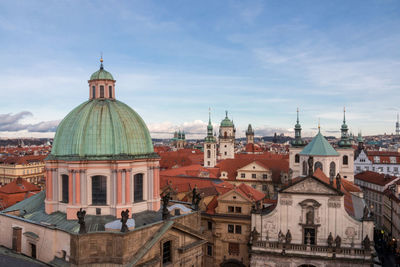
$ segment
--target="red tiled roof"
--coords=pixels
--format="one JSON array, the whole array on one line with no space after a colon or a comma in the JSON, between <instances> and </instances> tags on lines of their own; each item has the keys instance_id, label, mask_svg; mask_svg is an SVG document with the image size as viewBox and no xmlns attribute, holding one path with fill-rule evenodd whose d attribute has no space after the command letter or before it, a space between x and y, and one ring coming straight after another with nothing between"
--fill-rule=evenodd
<instances>
[{"instance_id":1,"label":"red tiled roof","mask_svg":"<svg viewBox=\"0 0 400 267\"><path fill-rule=\"evenodd\" d=\"M361 192L361 190L356 186L350 182L343 179L341 179L342 187L341 186L341 191L344 195L344 203L345 209L349 215L353 216L353 218L355 214L354 212L354 208L352 200L352 197L350 192ZM323 172L323 171L318 168L317 169L313 174L313 176L317 178L321 181L329 185L329 179ZM336 177L333 182L333 187L336 188Z\"/></svg>"},{"instance_id":2,"label":"red tiled roof","mask_svg":"<svg viewBox=\"0 0 400 267\"><path fill-rule=\"evenodd\" d=\"M217 168L206 168L202 166L199 164L192 164L194 165L190 165L178 168L174 168L160 171L160 175L167 176L184 176L201 177L218 178L219 176L219 169Z\"/></svg>"},{"instance_id":3,"label":"red tiled roof","mask_svg":"<svg viewBox=\"0 0 400 267\"><path fill-rule=\"evenodd\" d=\"M371 171L365 171L355 175L355 179L362 180L362 181L378 185L383 186L391 182L397 178L396 176L391 176Z\"/></svg>"},{"instance_id":4,"label":"red tiled roof","mask_svg":"<svg viewBox=\"0 0 400 267\"><path fill-rule=\"evenodd\" d=\"M180 149L182 150L175 151L171 151L160 153L159 154L161 159L160 160L160 167L163 169L170 169L175 167L179 167L191 165L196 164L202 164L203 162L203 152L197 149Z\"/></svg>"},{"instance_id":5,"label":"red tiled roof","mask_svg":"<svg viewBox=\"0 0 400 267\"><path fill-rule=\"evenodd\" d=\"M227 159L220 162L215 166L220 168L220 172L227 172L228 180L236 180L237 174L237 170L253 162L257 162L259 164L272 171L272 179L274 183L280 183L280 176L281 172L287 173L289 169L289 164L288 160L284 159L277 159L273 157L270 158L269 156L266 157L262 154L237 154L237 155L242 155L233 159ZM243 155L247 155L244 158Z\"/></svg>"},{"instance_id":6,"label":"red tiled roof","mask_svg":"<svg viewBox=\"0 0 400 267\"><path fill-rule=\"evenodd\" d=\"M263 150L259 145L251 143L247 144L246 143L245 151L248 153L262 152Z\"/></svg>"},{"instance_id":7,"label":"red tiled roof","mask_svg":"<svg viewBox=\"0 0 400 267\"><path fill-rule=\"evenodd\" d=\"M16 178L13 182L9 183L4 186L0 187L0 193L9 194L22 193L32 191L40 191L40 188L37 186L26 181L26 180L19 178L17 180Z\"/></svg>"},{"instance_id":8,"label":"red tiled roof","mask_svg":"<svg viewBox=\"0 0 400 267\"><path fill-rule=\"evenodd\" d=\"M23 165L35 162L43 162L46 157L46 155L27 155L25 156L19 156L6 157L2 159L0 159L0 163L7 164L23 164Z\"/></svg>"}]
</instances>

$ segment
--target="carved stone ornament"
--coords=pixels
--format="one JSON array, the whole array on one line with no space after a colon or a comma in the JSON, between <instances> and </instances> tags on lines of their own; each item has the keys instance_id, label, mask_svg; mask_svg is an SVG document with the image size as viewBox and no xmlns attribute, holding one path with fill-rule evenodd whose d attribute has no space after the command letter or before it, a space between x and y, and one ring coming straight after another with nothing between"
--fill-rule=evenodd
<instances>
[{"instance_id":1,"label":"carved stone ornament","mask_svg":"<svg viewBox=\"0 0 400 267\"><path fill-rule=\"evenodd\" d=\"M305 193L326 194L332 194L332 193L336 194L336 192L329 188L316 181L312 178L307 178L301 182L294 185L283 191L286 193Z\"/></svg>"},{"instance_id":2,"label":"carved stone ornament","mask_svg":"<svg viewBox=\"0 0 400 267\"><path fill-rule=\"evenodd\" d=\"M280 204L282 205L291 206L293 204L293 200L290 198L281 198L280 200Z\"/></svg>"},{"instance_id":3,"label":"carved stone ornament","mask_svg":"<svg viewBox=\"0 0 400 267\"><path fill-rule=\"evenodd\" d=\"M345 231L345 233L347 237L348 238L350 239L355 237L356 235L356 230L352 227L347 227Z\"/></svg>"},{"instance_id":4,"label":"carved stone ornament","mask_svg":"<svg viewBox=\"0 0 400 267\"><path fill-rule=\"evenodd\" d=\"M341 203L340 199L330 198L328 201L328 207L331 208L339 208L341 207Z\"/></svg>"}]
</instances>

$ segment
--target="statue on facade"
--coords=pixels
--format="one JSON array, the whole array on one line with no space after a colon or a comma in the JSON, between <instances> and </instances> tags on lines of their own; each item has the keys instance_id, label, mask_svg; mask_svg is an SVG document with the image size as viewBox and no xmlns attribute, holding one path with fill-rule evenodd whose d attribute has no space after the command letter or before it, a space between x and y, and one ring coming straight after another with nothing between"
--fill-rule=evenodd
<instances>
[{"instance_id":1,"label":"statue on facade","mask_svg":"<svg viewBox=\"0 0 400 267\"><path fill-rule=\"evenodd\" d=\"M128 232L129 230L127 226L127 222L129 217L129 211L127 208L125 211L121 211L121 221L122 225L121 228L121 232Z\"/></svg>"},{"instance_id":2,"label":"statue on facade","mask_svg":"<svg viewBox=\"0 0 400 267\"><path fill-rule=\"evenodd\" d=\"M311 236L310 232L307 232L306 237L306 244L310 244L311 246Z\"/></svg>"},{"instance_id":3,"label":"statue on facade","mask_svg":"<svg viewBox=\"0 0 400 267\"><path fill-rule=\"evenodd\" d=\"M281 232L283 231L279 231L278 236L278 242L280 243L284 243L285 241L285 235Z\"/></svg>"},{"instance_id":4,"label":"statue on facade","mask_svg":"<svg viewBox=\"0 0 400 267\"><path fill-rule=\"evenodd\" d=\"M162 202L162 219L164 220L169 218L170 214L168 208L168 204L171 199L170 194L169 192L166 194L161 198Z\"/></svg>"},{"instance_id":5,"label":"statue on facade","mask_svg":"<svg viewBox=\"0 0 400 267\"><path fill-rule=\"evenodd\" d=\"M341 190L341 177L339 173L338 173L336 177L336 186L339 191Z\"/></svg>"},{"instance_id":6,"label":"statue on facade","mask_svg":"<svg viewBox=\"0 0 400 267\"><path fill-rule=\"evenodd\" d=\"M193 201L192 204L195 211L199 210L199 204L201 200L202 199L201 194L196 192L194 188L193 192L192 201Z\"/></svg>"},{"instance_id":7,"label":"statue on facade","mask_svg":"<svg viewBox=\"0 0 400 267\"><path fill-rule=\"evenodd\" d=\"M309 169L308 175L311 176L312 176L313 172L313 158L311 155L308 159L308 171Z\"/></svg>"},{"instance_id":8,"label":"statue on facade","mask_svg":"<svg viewBox=\"0 0 400 267\"><path fill-rule=\"evenodd\" d=\"M80 226L79 230L79 234L87 233L86 232L86 228L84 218L86 214L86 211L81 208L80 209L77 213L78 222Z\"/></svg>"},{"instance_id":9,"label":"statue on facade","mask_svg":"<svg viewBox=\"0 0 400 267\"><path fill-rule=\"evenodd\" d=\"M371 244L371 242L367 234L363 241L363 246L365 250L370 250Z\"/></svg>"},{"instance_id":10,"label":"statue on facade","mask_svg":"<svg viewBox=\"0 0 400 267\"><path fill-rule=\"evenodd\" d=\"M250 239L249 243L252 244L257 241L258 241L259 235L259 234L255 227L254 227L250 234Z\"/></svg>"},{"instance_id":11,"label":"statue on facade","mask_svg":"<svg viewBox=\"0 0 400 267\"><path fill-rule=\"evenodd\" d=\"M338 250L341 246L341 239L339 235L338 234L335 240L335 245Z\"/></svg>"},{"instance_id":12,"label":"statue on facade","mask_svg":"<svg viewBox=\"0 0 400 267\"><path fill-rule=\"evenodd\" d=\"M196 198L197 192L197 187L195 186L192 191L192 204L194 207Z\"/></svg>"},{"instance_id":13,"label":"statue on facade","mask_svg":"<svg viewBox=\"0 0 400 267\"><path fill-rule=\"evenodd\" d=\"M288 176L288 182L290 186L292 183L293 170L290 168L289 167Z\"/></svg>"},{"instance_id":14,"label":"statue on facade","mask_svg":"<svg viewBox=\"0 0 400 267\"><path fill-rule=\"evenodd\" d=\"M288 228L288 230L285 237L286 244L290 244L292 240L292 236L290 231Z\"/></svg>"},{"instance_id":15,"label":"statue on facade","mask_svg":"<svg viewBox=\"0 0 400 267\"><path fill-rule=\"evenodd\" d=\"M332 247L333 243L333 237L331 231L327 239L328 247Z\"/></svg>"}]
</instances>

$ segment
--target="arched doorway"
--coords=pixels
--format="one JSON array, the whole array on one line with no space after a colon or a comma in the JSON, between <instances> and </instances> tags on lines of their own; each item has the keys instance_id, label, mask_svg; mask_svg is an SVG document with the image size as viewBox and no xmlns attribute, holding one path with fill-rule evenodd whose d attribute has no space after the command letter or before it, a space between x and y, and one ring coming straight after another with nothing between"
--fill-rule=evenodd
<instances>
[{"instance_id":1,"label":"arched doorway","mask_svg":"<svg viewBox=\"0 0 400 267\"><path fill-rule=\"evenodd\" d=\"M227 259L229 260L224 260L220 265L220 267L245 267L245 265L241 262L239 260L233 259Z\"/></svg>"}]
</instances>

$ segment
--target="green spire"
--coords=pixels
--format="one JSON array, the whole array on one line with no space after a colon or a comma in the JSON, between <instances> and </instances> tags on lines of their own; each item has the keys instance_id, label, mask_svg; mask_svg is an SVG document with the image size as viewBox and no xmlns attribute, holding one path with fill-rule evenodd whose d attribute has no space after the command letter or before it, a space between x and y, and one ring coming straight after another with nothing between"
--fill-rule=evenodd
<instances>
[{"instance_id":1,"label":"green spire","mask_svg":"<svg viewBox=\"0 0 400 267\"><path fill-rule=\"evenodd\" d=\"M211 110L209 107L209 122L207 128L207 135L205 139L205 142L212 142L212 143L216 142L216 138L213 135L213 127L211 121Z\"/></svg>"},{"instance_id":2,"label":"green spire","mask_svg":"<svg viewBox=\"0 0 400 267\"><path fill-rule=\"evenodd\" d=\"M351 146L351 142L349 138L348 131L348 127L346 123L346 119L345 114L346 113L345 106L343 112L344 112L343 119L343 123L341 127L341 138L339 142L338 141L338 146L344 148L352 147Z\"/></svg>"},{"instance_id":3,"label":"green spire","mask_svg":"<svg viewBox=\"0 0 400 267\"><path fill-rule=\"evenodd\" d=\"M299 122L299 110L297 107L297 118L294 130L295 130L295 138L291 143L292 145L297 147L306 145L304 144L306 143L302 140L301 135L301 126Z\"/></svg>"}]
</instances>

